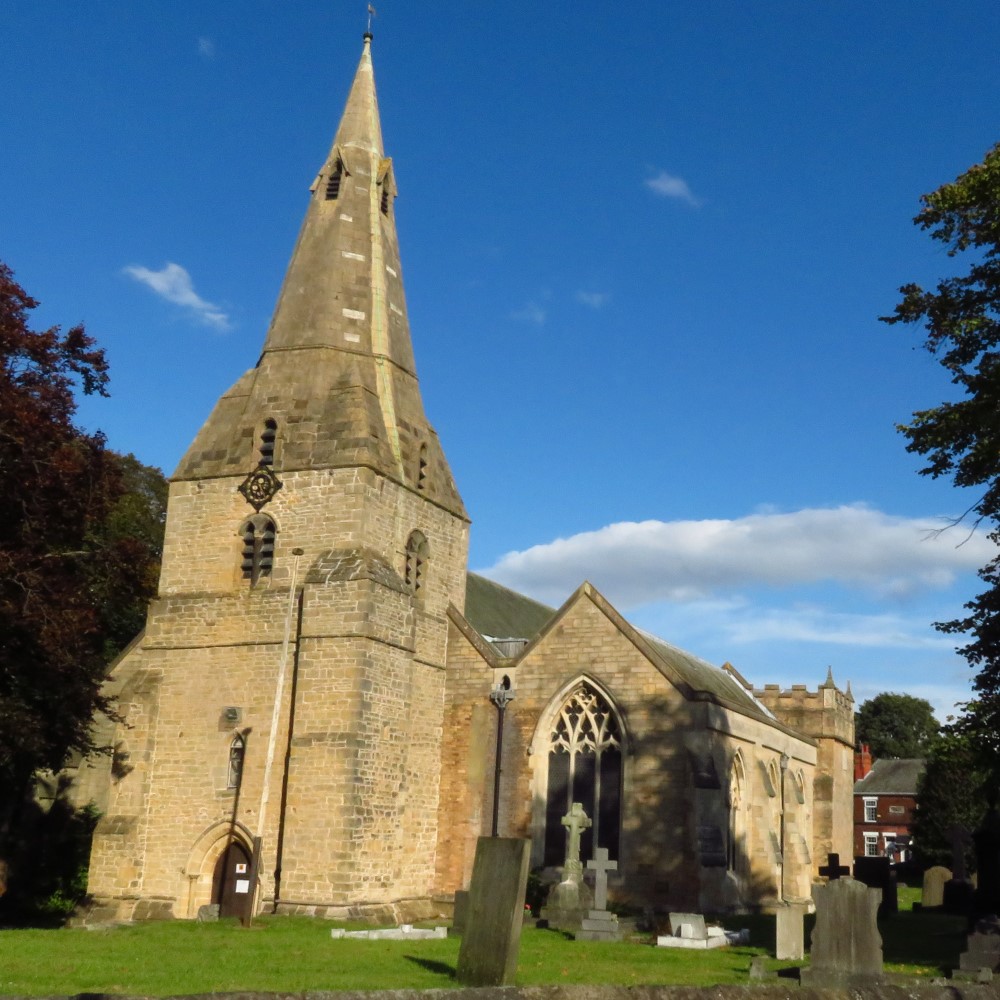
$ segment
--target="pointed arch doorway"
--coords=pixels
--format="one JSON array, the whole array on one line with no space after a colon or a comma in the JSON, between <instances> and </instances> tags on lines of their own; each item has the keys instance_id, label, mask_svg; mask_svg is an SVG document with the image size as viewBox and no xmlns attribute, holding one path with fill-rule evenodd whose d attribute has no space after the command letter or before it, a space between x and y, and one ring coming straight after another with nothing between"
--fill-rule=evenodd
<instances>
[{"instance_id":1,"label":"pointed arch doorway","mask_svg":"<svg viewBox=\"0 0 1000 1000\"><path fill-rule=\"evenodd\" d=\"M240 841L231 841L219 856L214 869L212 893L212 901L219 904L219 917L243 917L246 911L248 894L252 892L250 854Z\"/></svg>"},{"instance_id":2,"label":"pointed arch doorway","mask_svg":"<svg viewBox=\"0 0 1000 1000\"><path fill-rule=\"evenodd\" d=\"M549 739L544 845L544 865L559 866L565 862L566 832L561 819L568 813L573 802L580 802L593 824L581 837L580 855L584 863L594 856L594 846L607 848L609 858L617 860L619 855L622 785L622 727L616 712L604 695L585 680L574 685L554 718Z\"/></svg>"}]
</instances>

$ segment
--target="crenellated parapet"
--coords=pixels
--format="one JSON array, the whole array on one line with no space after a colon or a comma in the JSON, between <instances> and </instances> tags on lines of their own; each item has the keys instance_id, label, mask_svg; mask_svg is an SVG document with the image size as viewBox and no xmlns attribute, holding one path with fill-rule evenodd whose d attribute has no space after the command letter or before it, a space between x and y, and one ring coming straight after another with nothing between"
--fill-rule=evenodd
<instances>
[{"instance_id":1,"label":"crenellated parapet","mask_svg":"<svg viewBox=\"0 0 1000 1000\"><path fill-rule=\"evenodd\" d=\"M784 689L778 684L769 684L754 690L754 697L772 712L778 720L815 739L832 739L854 749L854 700L849 683L843 692L836 685L832 676L832 671L828 671L827 680L812 692L803 684L796 684Z\"/></svg>"}]
</instances>

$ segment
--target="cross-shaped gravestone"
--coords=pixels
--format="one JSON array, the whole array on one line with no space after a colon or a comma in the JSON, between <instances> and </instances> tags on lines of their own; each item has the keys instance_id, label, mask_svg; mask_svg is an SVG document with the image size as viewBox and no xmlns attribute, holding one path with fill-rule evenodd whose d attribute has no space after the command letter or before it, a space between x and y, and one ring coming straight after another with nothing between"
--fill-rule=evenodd
<instances>
[{"instance_id":1,"label":"cross-shaped gravestone","mask_svg":"<svg viewBox=\"0 0 1000 1000\"><path fill-rule=\"evenodd\" d=\"M617 862L608 859L608 848L598 847L595 851L596 857L587 862L587 869L595 871L594 910L606 911L607 897L607 871L617 871Z\"/></svg>"},{"instance_id":2,"label":"cross-shaped gravestone","mask_svg":"<svg viewBox=\"0 0 1000 1000\"><path fill-rule=\"evenodd\" d=\"M567 829L567 848L564 871L567 876L573 873L582 874L583 868L580 858L580 840L583 831L591 827L592 823L585 813L582 804L574 801L568 814L562 818L561 822Z\"/></svg>"},{"instance_id":3,"label":"cross-shaped gravestone","mask_svg":"<svg viewBox=\"0 0 1000 1000\"><path fill-rule=\"evenodd\" d=\"M840 859L838 853L828 853L827 866L820 866L818 872L821 876L825 876L832 880L836 880L844 876L848 876L851 874L849 866L840 866Z\"/></svg>"}]
</instances>

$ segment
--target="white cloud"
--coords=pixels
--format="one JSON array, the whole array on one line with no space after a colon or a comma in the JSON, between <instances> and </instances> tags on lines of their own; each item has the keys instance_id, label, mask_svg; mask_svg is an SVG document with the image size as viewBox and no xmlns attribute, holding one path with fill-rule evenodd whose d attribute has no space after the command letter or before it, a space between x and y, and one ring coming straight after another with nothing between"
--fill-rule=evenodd
<instances>
[{"instance_id":1,"label":"white cloud","mask_svg":"<svg viewBox=\"0 0 1000 1000\"><path fill-rule=\"evenodd\" d=\"M130 265L123 269L125 274L149 288L163 299L190 310L201 323L219 330L228 330L231 324L228 315L218 306L203 299L195 292L190 275L185 268L175 263L168 262L161 271L154 271L138 265Z\"/></svg>"},{"instance_id":2,"label":"white cloud","mask_svg":"<svg viewBox=\"0 0 1000 1000\"><path fill-rule=\"evenodd\" d=\"M645 180L645 186L659 196L681 200L694 207L699 207L701 203L694 195L685 180L661 170L654 176Z\"/></svg>"},{"instance_id":3,"label":"white cloud","mask_svg":"<svg viewBox=\"0 0 1000 1000\"><path fill-rule=\"evenodd\" d=\"M202 36L198 38L197 45L199 55L206 60L214 59L216 51L214 42L209 37Z\"/></svg>"},{"instance_id":4,"label":"white cloud","mask_svg":"<svg viewBox=\"0 0 1000 1000\"><path fill-rule=\"evenodd\" d=\"M577 301L586 306L596 310L601 308L610 301L610 295L606 293L596 292L590 292L581 290L576 293L576 297Z\"/></svg>"},{"instance_id":5,"label":"white cloud","mask_svg":"<svg viewBox=\"0 0 1000 1000\"><path fill-rule=\"evenodd\" d=\"M623 609L657 601L687 602L730 597L745 588L781 588L831 583L894 599L949 586L959 573L973 572L996 555L996 547L980 532L967 539L961 530L936 533L943 522L928 518L895 517L860 505L805 510L787 513L763 512L736 519L623 522L505 555L486 573L503 584L558 604L584 579L589 580Z\"/></svg>"},{"instance_id":6,"label":"white cloud","mask_svg":"<svg viewBox=\"0 0 1000 1000\"><path fill-rule=\"evenodd\" d=\"M525 322L540 326L544 324L547 318L547 311L536 302L532 301L520 309L515 311L511 314L511 318L519 322Z\"/></svg>"}]
</instances>

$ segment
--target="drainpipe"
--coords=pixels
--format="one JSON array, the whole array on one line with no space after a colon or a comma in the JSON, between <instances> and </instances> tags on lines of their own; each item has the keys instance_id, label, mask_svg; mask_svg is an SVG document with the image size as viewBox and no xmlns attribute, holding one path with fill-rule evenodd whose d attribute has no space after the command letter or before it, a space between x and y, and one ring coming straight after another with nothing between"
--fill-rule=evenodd
<instances>
[{"instance_id":1,"label":"drainpipe","mask_svg":"<svg viewBox=\"0 0 1000 1000\"><path fill-rule=\"evenodd\" d=\"M510 689L510 678L505 675L502 683L497 685L490 693L489 698L498 710L497 733L495 760L494 787L491 837L498 837L498 826L500 791L502 764L503 729L506 708L515 696Z\"/></svg>"}]
</instances>

